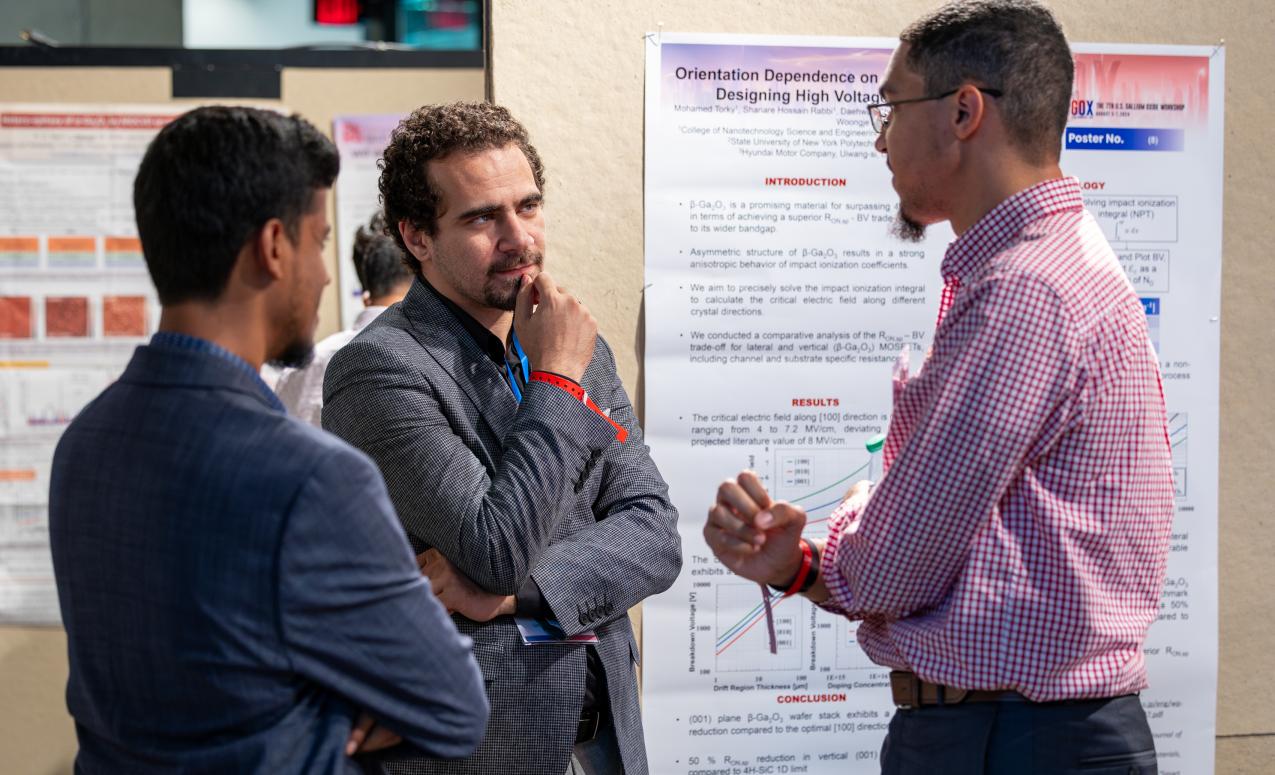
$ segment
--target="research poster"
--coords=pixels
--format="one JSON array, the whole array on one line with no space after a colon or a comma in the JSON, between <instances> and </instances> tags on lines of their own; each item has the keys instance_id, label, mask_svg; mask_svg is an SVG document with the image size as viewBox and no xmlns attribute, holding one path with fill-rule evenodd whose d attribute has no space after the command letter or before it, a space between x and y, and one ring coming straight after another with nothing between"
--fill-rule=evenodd
<instances>
[{"instance_id":1,"label":"research poster","mask_svg":"<svg viewBox=\"0 0 1275 775\"><path fill-rule=\"evenodd\" d=\"M939 268L952 231L933 227L921 244L890 236L897 200L867 116L895 41L884 39L664 34L646 38L645 258L646 262L645 411L647 437L680 511L685 563L676 584L644 605L644 716L652 772L666 774L874 773L892 707L885 669L871 663L855 642L855 624L814 607L802 598L772 598L778 653L771 653L759 587L732 576L710 554L700 532L719 481L747 467L760 473L774 496L803 505L808 514L807 536L819 537L833 508L856 481L880 475L864 443L889 425L891 368L906 346L917 369L932 335L942 284ZM1063 170L1081 181L1088 208L1100 223L1143 303L1164 376L1177 491L1175 524L1160 617L1145 644L1152 688L1143 694L1164 773L1212 773L1216 695L1218 385L1221 246L1223 61L1221 48L1076 44L1076 84L1064 141Z\"/></svg>"},{"instance_id":2,"label":"research poster","mask_svg":"<svg viewBox=\"0 0 1275 775\"><path fill-rule=\"evenodd\" d=\"M360 226L366 226L371 217L380 210L378 181L379 177L378 163L394 129L404 116L386 114L338 116L333 123L333 136L340 156L341 170L335 185L336 232L341 324L343 330L352 328L355 319L364 306L362 299L363 290L352 263L353 238Z\"/></svg>"},{"instance_id":3,"label":"research poster","mask_svg":"<svg viewBox=\"0 0 1275 775\"><path fill-rule=\"evenodd\" d=\"M121 373L136 346L147 339L157 326L159 307L145 267L133 215L132 184L147 143L176 113L166 106L100 106L0 104L0 623L56 624L60 621L49 546L47 513L50 465L58 437L78 411Z\"/></svg>"}]
</instances>

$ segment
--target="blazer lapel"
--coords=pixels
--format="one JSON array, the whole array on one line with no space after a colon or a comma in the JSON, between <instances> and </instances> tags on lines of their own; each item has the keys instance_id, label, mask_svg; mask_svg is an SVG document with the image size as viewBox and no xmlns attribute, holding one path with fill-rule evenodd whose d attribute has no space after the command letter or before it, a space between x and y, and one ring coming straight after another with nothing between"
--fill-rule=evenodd
<instances>
[{"instance_id":1,"label":"blazer lapel","mask_svg":"<svg viewBox=\"0 0 1275 775\"><path fill-rule=\"evenodd\" d=\"M402 302L402 311L409 323L412 336L448 377L453 380L473 404L498 439L503 439L512 427L518 408L518 403L508 385L505 376L487 355L451 311L418 279Z\"/></svg>"}]
</instances>

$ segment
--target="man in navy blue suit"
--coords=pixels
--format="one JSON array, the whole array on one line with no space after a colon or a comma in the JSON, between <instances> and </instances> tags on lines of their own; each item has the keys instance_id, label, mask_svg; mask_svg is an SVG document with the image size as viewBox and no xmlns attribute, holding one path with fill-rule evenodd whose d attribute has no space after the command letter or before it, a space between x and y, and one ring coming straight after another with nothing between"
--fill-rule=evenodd
<instances>
[{"instance_id":1,"label":"man in navy blue suit","mask_svg":"<svg viewBox=\"0 0 1275 775\"><path fill-rule=\"evenodd\" d=\"M80 745L76 772L201 772L340 773L379 768L376 759L400 755L458 757L470 754L483 736L489 709L469 639L460 635L422 578L374 463L349 445L291 417L257 375L264 360L302 364L312 348L319 295L329 280L321 252L329 231L325 199L339 168L334 146L304 119L246 108L211 107L188 112L160 131L141 163L133 192L140 240L163 310L157 335L137 351L122 377L85 408L65 432L54 457L50 498L51 541L71 666L67 697Z\"/></svg>"}]
</instances>

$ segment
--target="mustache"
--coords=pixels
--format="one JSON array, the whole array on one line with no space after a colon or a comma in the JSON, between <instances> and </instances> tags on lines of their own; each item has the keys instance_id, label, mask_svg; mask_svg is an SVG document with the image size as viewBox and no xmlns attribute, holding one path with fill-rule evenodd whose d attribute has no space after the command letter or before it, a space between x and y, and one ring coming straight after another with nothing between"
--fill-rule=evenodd
<instances>
[{"instance_id":1,"label":"mustache","mask_svg":"<svg viewBox=\"0 0 1275 775\"><path fill-rule=\"evenodd\" d=\"M528 266L541 267L544 259L542 252L531 250L527 250L510 256L505 260L489 269L490 275L514 269L521 266Z\"/></svg>"}]
</instances>

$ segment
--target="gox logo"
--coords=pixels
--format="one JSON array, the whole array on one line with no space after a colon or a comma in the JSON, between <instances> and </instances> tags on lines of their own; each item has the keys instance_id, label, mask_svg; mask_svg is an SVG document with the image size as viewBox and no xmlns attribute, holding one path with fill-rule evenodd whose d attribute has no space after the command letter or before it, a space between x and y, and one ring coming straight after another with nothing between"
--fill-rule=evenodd
<instances>
[{"instance_id":1,"label":"gox logo","mask_svg":"<svg viewBox=\"0 0 1275 775\"><path fill-rule=\"evenodd\" d=\"M1094 117L1094 100L1071 100L1070 114L1074 117Z\"/></svg>"}]
</instances>

